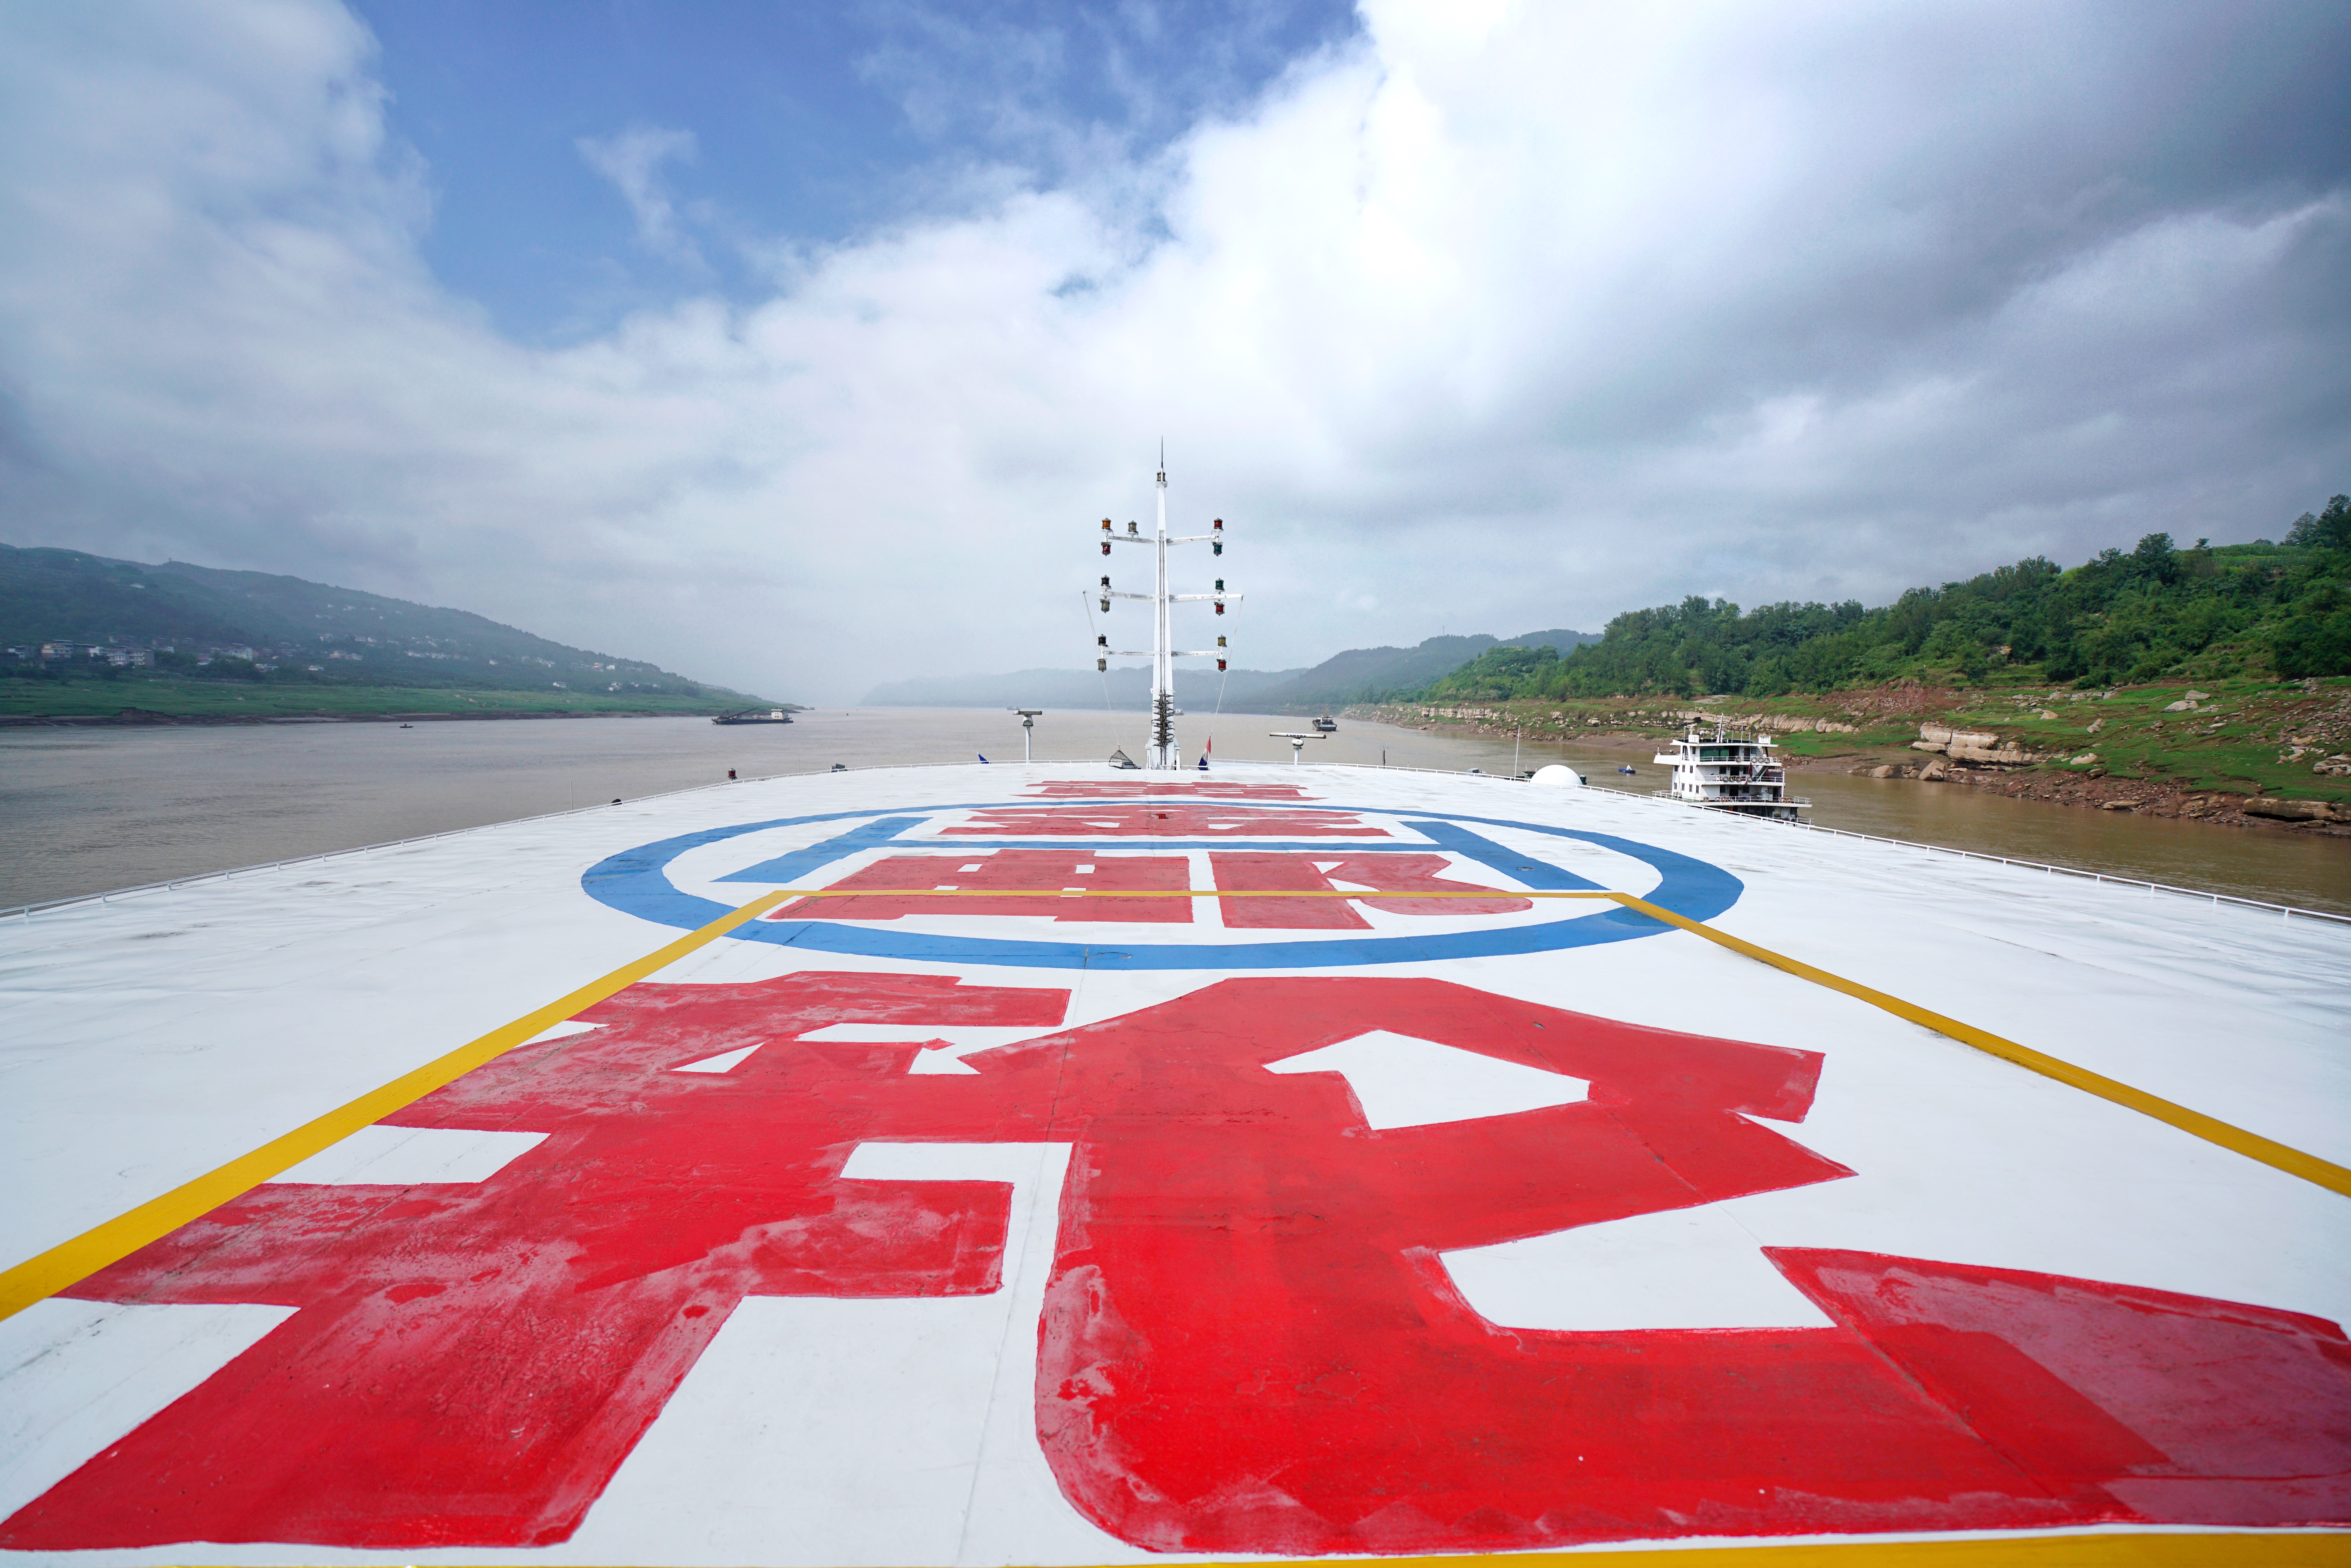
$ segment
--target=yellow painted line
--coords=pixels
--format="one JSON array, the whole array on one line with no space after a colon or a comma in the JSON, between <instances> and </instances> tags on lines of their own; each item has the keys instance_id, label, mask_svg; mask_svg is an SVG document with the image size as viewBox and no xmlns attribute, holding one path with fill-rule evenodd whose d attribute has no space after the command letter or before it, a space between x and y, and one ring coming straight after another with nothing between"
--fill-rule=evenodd
<instances>
[{"instance_id":1,"label":"yellow painted line","mask_svg":"<svg viewBox=\"0 0 2351 1568\"><path fill-rule=\"evenodd\" d=\"M400 1109L764 913L788 895L772 892L752 900L696 930L135 1209L0 1273L0 1320L55 1294Z\"/></svg>"},{"instance_id":2,"label":"yellow painted line","mask_svg":"<svg viewBox=\"0 0 2351 1568\"><path fill-rule=\"evenodd\" d=\"M2343 1195L2351 1196L2351 1170L1994 1034L1778 953L1627 894L1612 893L1608 896L1625 907L1804 980L1853 997L1967 1045L2185 1131L2198 1137Z\"/></svg>"}]
</instances>

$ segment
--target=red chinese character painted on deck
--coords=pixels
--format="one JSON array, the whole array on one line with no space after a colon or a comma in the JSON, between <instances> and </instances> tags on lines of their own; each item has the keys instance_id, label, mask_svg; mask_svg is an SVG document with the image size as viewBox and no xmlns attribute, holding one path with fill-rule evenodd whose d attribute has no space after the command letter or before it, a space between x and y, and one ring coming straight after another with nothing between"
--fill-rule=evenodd
<instances>
[{"instance_id":1,"label":"red chinese character painted on deck","mask_svg":"<svg viewBox=\"0 0 2351 1568\"><path fill-rule=\"evenodd\" d=\"M1455 867L1442 854L1381 853L1332 858L1307 854L1212 850L1209 860L1219 891L1290 891L1330 893L1343 881L1358 888L1403 893L1467 893L1481 885L1450 879L1441 874ZM1231 898L1219 901L1222 923L1229 929L1369 929L1367 923L1350 906L1354 902L1397 914L1455 916L1520 912L1532 907L1531 900L1497 890L1495 898L1383 898L1367 893L1358 900L1326 897L1290 899L1261 898Z\"/></svg>"},{"instance_id":2,"label":"red chinese character painted on deck","mask_svg":"<svg viewBox=\"0 0 2351 1568\"><path fill-rule=\"evenodd\" d=\"M746 1293L888 1294L987 1289L1005 1200L988 1183L844 1183L835 1174L861 1139L1073 1143L1039 1349L1037 1431L1067 1500L1105 1531L1150 1550L1297 1553L1496 1551L1625 1538L2011 1528L2115 1521L2312 1521L2351 1514L2351 1346L2334 1324L2290 1314L2081 1281L1853 1253L1777 1251L1772 1260L1836 1320L1829 1328L1571 1333L1501 1328L1471 1312L1447 1276L1442 1252L1850 1175L1752 1118L1801 1119L1822 1062L1814 1054L1632 1027L1425 979L1228 980L1142 1012L964 1057L974 1076L905 1076L915 1045L826 1046L787 1040L885 999L908 1023L1058 1016L1061 993L964 991L904 976L798 976L757 987L639 986L585 1015L605 1030L502 1059L420 1103L402 1122L552 1131L545 1145L474 1191L292 1189L232 1207L86 1282L96 1300L278 1301L302 1309L236 1362L0 1526L0 1545L45 1550L263 1539L353 1546L522 1544L565 1538L734 1301ZM1583 1101L1477 1120L1374 1130L1339 1074L1266 1072L1268 1064L1380 1030L1587 1080ZM680 1078L668 1067L765 1039L735 1073Z\"/></svg>"},{"instance_id":3,"label":"red chinese character painted on deck","mask_svg":"<svg viewBox=\"0 0 2351 1568\"><path fill-rule=\"evenodd\" d=\"M1327 837L1386 838L1394 836L1345 812L1238 807L1172 800L1141 804L1064 805L996 808L976 813L967 822L941 829L942 836L1152 836L1208 837Z\"/></svg>"},{"instance_id":4,"label":"red chinese character painted on deck","mask_svg":"<svg viewBox=\"0 0 2351 1568\"><path fill-rule=\"evenodd\" d=\"M1129 784L1114 781L1046 781L1026 793L1035 796L1051 798L1134 799L1139 797L1170 796L1200 799L1282 800L1292 801L1307 799L1303 786L1204 781L1172 784L1163 783Z\"/></svg>"},{"instance_id":5,"label":"red chinese character painted on deck","mask_svg":"<svg viewBox=\"0 0 2351 1568\"><path fill-rule=\"evenodd\" d=\"M512 1052L407 1108L398 1126L546 1131L546 1141L484 1182L410 1187L265 1185L76 1287L83 1299L147 1303L273 1303L300 1309L242 1355L0 1526L0 1547L275 1541L366 1547L529 1545L565 1539L743 1295L898 1296L983 1293L997 1288L1009 1189L995 1184L844 1182L836 1175L859 1140L880 1135L884 1105L919 1127L974 1079L905 1075L928 1026L1053 1026L1063 1017L1067 991L960 986L949 978L812 973L750 986L639 985L580 1015L597 1030ZM792 1038L839 1023L904 1025L902 1044L812 1044ZM677 1067L747 1045L758 1047L731 1072L680 1074Z\"/></svg>"},{"instance_id":6,"label":"red chinese character painted on deck","mask_svg":"<svg viewBox=\"0 0 2351 1568\"><path fill-rule=\"evenodd\" d=\"M1189 866L1185 856L1099 856L1091 851L1007 849L986 852L970 850L977 859L933 856L900 856L884 858L831 885L831 889L883 889L871 896L798 899L778 908L768 919L884 920L908 916L1022 916L1062 920L1181 924L1191 921L1190 900L1176 897L1118 898L1087 895L1120 892L1182 893L1188 886ZM953 897L893 897L887 895L922 889L953 893ZM1066 898L977 896L993 891L1008 894L1051 892Z\"/></svg>"}]
</instances>

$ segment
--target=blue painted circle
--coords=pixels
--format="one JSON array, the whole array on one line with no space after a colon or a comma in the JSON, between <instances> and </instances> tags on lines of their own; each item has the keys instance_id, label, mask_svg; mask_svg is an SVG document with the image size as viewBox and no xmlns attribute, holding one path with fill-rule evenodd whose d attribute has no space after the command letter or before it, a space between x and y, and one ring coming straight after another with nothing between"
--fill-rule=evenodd
<instances>
[{"instance_id":1,"label":"blue painted circle","mask_svg":"<svg viewBox=\"0 0 2351 1568\"><path fill-rule=\"evenodd\" d=\"M1534 924L1433 934L1267 942L1101 945L940 935L817 919L756 920L736 929L731 937L819 951L921 961L1024 967L1148 970L1280 970L1426 961L1559 950L1658 935L1674 928L1611 903L1596 912ZM768 829L809 824L1041 804L1019 800L830 813L734 825L662 840L609 857L582 874L582 890L611 908L660 924L693 930L729 912L730 906L684 892L667 879L667 867L686 850ZM1736 903L1744 883L1726 870L1691 857L1605 834L1501 819L1424 811L1408 814L1438 822L1502 827L1585 842L1638 859L1662 877L1646 900L1695 920L1708 920ZM1392 808L1281 804L1280 809L1397 815ZM1219 808L1250 809L1242 803L1217 801ZM1083 803L1096 807L1122 803L1106 800Z\"/></svg>"}]
</instances>

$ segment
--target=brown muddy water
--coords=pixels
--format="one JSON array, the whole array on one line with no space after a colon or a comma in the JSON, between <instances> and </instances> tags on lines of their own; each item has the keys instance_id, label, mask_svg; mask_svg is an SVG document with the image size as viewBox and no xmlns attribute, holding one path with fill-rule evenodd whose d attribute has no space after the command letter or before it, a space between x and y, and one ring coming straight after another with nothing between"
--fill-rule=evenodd
<instances>
[{"instance_id":1,"label":"brown muddy water","mask_svg":"<svg viewBox=\"0 0 2351 1568\"><path fill-rule=\"evenodd\" d=\"M984 710L821 710L786 726L719 727L697 719L622 719L333 723L153 728L13 728L0 731L0 909L716 783L731 767L746 777L899 763L1020 760L1023 735L1014 716ZM1792 781L1820 826L2351 914L2351 841L2264 827L2231 828L1986 796L1964 787L1804 773ZM1337 734L1307 742L1307 760L1509 774L1515 763L1510 742L1448 736L1347 720ZM1291 747L1268 732L1304 729L1297 717L1199 713L1178 722L1187 760L1210 738L1213 760L1285 763ZM1098 711L1046 713L1033 733L1036 757L1100 761L1115 746L1142 753L1143 717ZM1530 741L1514 758L1523 768L1565 760L1597 784L1646 792L1667 782L1646 753Z\"/></svg>"}]
</instances>

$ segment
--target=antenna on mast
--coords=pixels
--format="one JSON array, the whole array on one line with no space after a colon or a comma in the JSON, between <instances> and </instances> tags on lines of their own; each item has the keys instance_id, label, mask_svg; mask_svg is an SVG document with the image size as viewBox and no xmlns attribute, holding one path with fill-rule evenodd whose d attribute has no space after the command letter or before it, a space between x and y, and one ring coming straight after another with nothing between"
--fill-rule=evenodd
<instances>
[{"instance_id":1,"label":"antenna on mast","mask_svg":"<svg viewBox=\"0 0 2351 1568\"><path fill-rule=\"evenodd\" d=\"M1116 535L1108 518L1102 521L1101 550L1107 556L1114 542L1153 545L1155 558L1155 586L1151 593L1115 592L1104 575L1096 594L1104 613L1114 598L1140 599L1153 605L1155 625L1152 649L1111 649L1106 634L1096 637L1097 670L1106 670L1109 657L1145 657L1152 659L1151 733L1144 767L1155 770L1176 770L1183 765L1172 722L1176 711L1172 689L1172 661L1184 657L1215 658L1219 671L1228 669L1228 639L1219 635L1214 649L1181 650L1172 648L1170 606L1178 602L1208 601L1221 617L1228 601L1238 601L1242 596L1227 592L1222 577L1215 579L1213 593L1176 594L1169 590L1167 548L1175 544L1210 543L1213 556L1223 555L1223 519L1214 520L1211 533L1172 538L1166 530L1166 476L1164 436L1155 476L1156 516L1155 534L1144 536L1131 522L1124 535Z\"/></svg>"}]
</instances>

